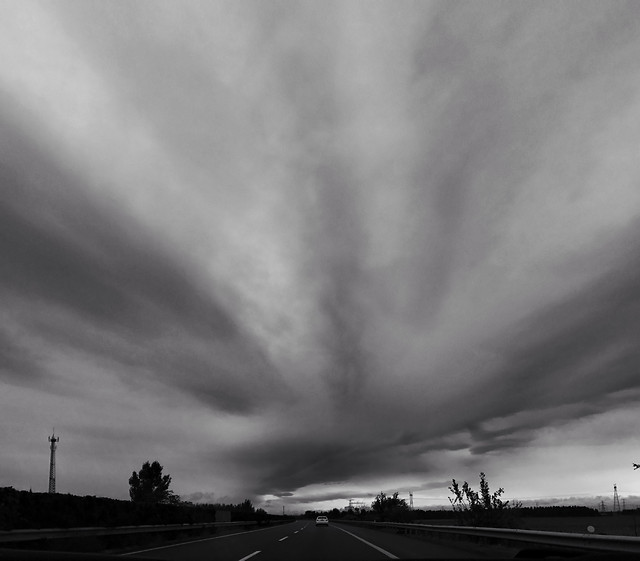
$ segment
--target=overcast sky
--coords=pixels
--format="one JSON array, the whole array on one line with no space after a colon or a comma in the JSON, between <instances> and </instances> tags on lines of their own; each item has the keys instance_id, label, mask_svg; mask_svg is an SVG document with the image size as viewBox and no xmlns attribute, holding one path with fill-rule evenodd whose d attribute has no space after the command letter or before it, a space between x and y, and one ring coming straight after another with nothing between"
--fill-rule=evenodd
<instances>
[{"instance_id":1,"label":"overcast sky","mask_svg":"<svg viewBox=\"0 0 640 561\"><path fill-rule=\"evenodd\" d=\"M622 497L640 493L640 474L631 468L640 458L640 6L635 2L383 2L3 1L0 22L0 486L46 491L51 429L58 433L58 491L128 499L128 477L147 460L159 459L182 497L205 501L250 499L272 511L345 506L350 498L370 501L380 491L414 493L415 506L446 504L451 477L476 483L480 470L511 499L612 495L615 482Z\"/></svg>"}]
</instances>

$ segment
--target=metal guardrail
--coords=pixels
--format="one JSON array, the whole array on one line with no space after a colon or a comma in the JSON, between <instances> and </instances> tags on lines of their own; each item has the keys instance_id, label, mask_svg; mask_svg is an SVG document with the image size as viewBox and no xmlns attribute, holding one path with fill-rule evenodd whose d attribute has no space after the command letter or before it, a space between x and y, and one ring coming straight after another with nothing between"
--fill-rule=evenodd
<instances>
[{"instance_id":1,"label":"metal guardrail","mask_svg":"<svg viewBox=\"0 0 640 561\"><path fill-rule=\"evenodd\" d=\"M388 522L367 522L339 520L340 523L356 524L376 528L395 528L427 534L451 534L494 539L515 542L526 542L530 544L570 548L582 550L605 552L640 553L640 537L585 534L515 529L437 525L394 523Z\"/></svg>"},{"instance_id":2,"label":"metal guardrail","mask_svg":"<svg viewBox=\"0 0 640 561\"><path fill-rule=\"evenodd\" d=\"M20 542L47 539L75 538L84 537L146 533L186 530L199 530L213 527L217 528L239 526L243 527L257 525L256 521L238 522L198 523L192 524L152 525L133 526L99 527L48 529L21 529L0 531L0 543Z\"/></svg>"}]
</instances>

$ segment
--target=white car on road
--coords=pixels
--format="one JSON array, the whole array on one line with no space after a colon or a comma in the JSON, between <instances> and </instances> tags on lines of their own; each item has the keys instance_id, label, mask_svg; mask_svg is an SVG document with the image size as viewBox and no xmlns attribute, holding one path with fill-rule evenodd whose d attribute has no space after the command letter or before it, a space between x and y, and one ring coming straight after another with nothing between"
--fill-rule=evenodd
<instances>
[{"instance_id":1,"label":"white car on road","mask_svg":"<svg viewBox=\"0 0 640 561\"><path fill-rule=\"evenodd\" d=\"M328 526L329 524L328 518L325 516L318 516L316 519L316 526L323 525L324 525Z\"/></svg>"}]
</instances>

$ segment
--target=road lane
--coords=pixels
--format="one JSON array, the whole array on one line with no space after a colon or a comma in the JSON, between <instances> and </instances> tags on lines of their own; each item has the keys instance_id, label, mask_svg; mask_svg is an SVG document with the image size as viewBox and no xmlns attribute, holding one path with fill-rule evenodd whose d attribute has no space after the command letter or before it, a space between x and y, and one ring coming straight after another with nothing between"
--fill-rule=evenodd
<instances>
[{"instance_id":1,"label":"road lane","mask_svg":"<svg viewBox=\"0 0 640 561\"><path fill-rule=\"evenodd\" d=\"M386 557L390 559L398 559L398 557L388 551L361 537L354 534L343 528L335 526L340 530L365 544L370 547L380 552Z\"/></svg>"},{"instance_id":2,"label":"road lane","mask_svg":"<svg viewBox=\"0 0 640 561\"><path fill-rule=\"evenodd\" d=\"M255 561L351 561L355 560L364 561L388 560L389 558L371 546L332 525L316 527L312 521L297 534L292 534L288 540L264 548L259 556L254 557Z\"/></svg>"},{"instance_id":3,"label":"road lane","mask_svg":"<svg viewBox=\"0 0 640 561\"><path fill-rule=\"evenodd\" d=\"M135 551L127 554L136 556L173 561L237 561L246 558L251 558L256 561L261 558L254 552L261 551L265 545L276 543L279 539L310 522L303 521L254 530L194 540L184 543Z\"/></svg>"},{"instance_id":4,"label":"road lane","mask_svg":"<svg viewBox=\"0 0 640 561\"><path fill-rule=\"evenodd\" d=\"M391 559L464 558L476 558L483 557L481 549L439 543L351 525L331 523L327 526L316 527L313 521L304 520L284 525L229 535L215 536L190 542L135 552L136 556L173 561L340 561L387 561Z\"/></svg>"},{"instance_id":5,"label":"road lane","mask_svg":"<svg viewBox=\"0 0 640 561\"><path fill-rule=\"evenodd\" d=\"M440 542L436 540L430 541L424 538L413 537L397 533L378 530L347 524L334 524L338 529L345 530L362 539L366 540L391 553L400 559L424 559L435 558L450 559L491 558L502 557L501 551L469 543ZM511 552L506 552L504 557L512 556Z\"/></svg>"}]
</instances>

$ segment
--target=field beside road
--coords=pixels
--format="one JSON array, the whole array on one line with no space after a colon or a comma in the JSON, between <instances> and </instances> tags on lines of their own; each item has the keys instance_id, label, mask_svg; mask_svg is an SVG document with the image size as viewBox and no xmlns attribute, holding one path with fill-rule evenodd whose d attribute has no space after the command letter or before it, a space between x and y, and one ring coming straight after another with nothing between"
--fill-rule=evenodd
<instances>
[{"instance_id":1,"label":"field beside road","mask_svg":"<svg viewBox=\"0 0 640 561\"><path fill-rule=\"evenodd\" d=\"M521 517L516 527L528 530L579 533L588 533L587 527L592 525L595 529L595 534L605 535L640 536L640 514L626 515L615 515L575 516L542 517L538 516L532 517ZM457 521L449 519L419 520L415 523L438 525L455 525Z\"/></svg>"},{"instance_id":2,"label":"field beside road","mask_svg":"<svg viewBox=\"0 0 640 561\"><path fill-rule=\"evenodd\" d=\"M635 536L640 535L640 515L600 515L602 516L572 517L525 517L521 519L521 528L531 530L564 532L577 533L587 533L587 527L592 525L595 529L595 534L608 535Z\"/></svg>"}]
</instances>

